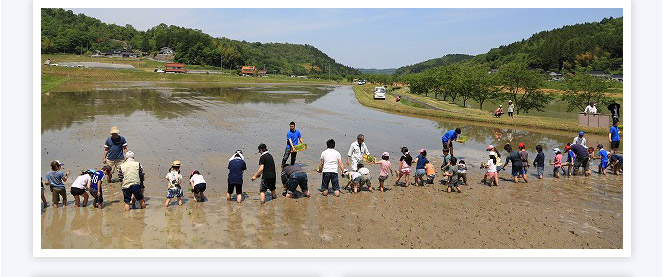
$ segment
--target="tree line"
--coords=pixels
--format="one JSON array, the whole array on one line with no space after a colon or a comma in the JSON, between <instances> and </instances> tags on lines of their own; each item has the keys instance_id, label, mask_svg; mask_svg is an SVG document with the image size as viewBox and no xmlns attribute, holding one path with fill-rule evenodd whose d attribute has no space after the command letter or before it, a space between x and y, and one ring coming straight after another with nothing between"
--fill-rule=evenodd
<instances>
[{"instance_id":1,"label":"tree line","mask_svg":"<svg viewBox=\"0 0 663 277\"><path fill-rule=\"evenodd\" d=\"M546 92L542 89L547 78L543 71L530 68L527 62L515 61L500 66L497 71L491 71L488 66L465 63L456 63L444 66L428 69L420 73L410 74L402 76L374 75L368 76L369 80L377 84L392 85L404 84L408 85L411 93L429 96L446 101L454 102L458 100L462 101L462 105L466 108L468 99L476 101L481 109L486 101L513 101L516 114L527 113L534 110L543 111L550 102L557 99L568 103L567 111L584 111L585 107L593 102L599 104L608 104L614 101L605 95L609 87L610 80L589 75L579 70L575 75L568 75L562 83L564 88L561 94L554 94Z\"/></svg>"},{"instance_id":2,"label":"tree line","mask_svg":"<svg viewBox=\"0 0 663 277\"><path fill-rule=\"evenodd\" d=\"M75 14L70 10L48 8L41 10L41 53L56 53L89 54L94 50L106 51L120 49L139 50L154 57L162 47L171 47L175 52L174 61L189 64L206 65L234 69L247 65L253 65L260 69L266 69L269 74L300 75L316 76L337 79L346 78L350 75L358 75L359 71L338 63L314 46L284 43L267 43L238 41L223 37L216 38L197 29L186 28L172 25L160 24L145 31L140 31L128 24L124 26L104 23L98 19L81 14Z\"/></svg>"}]
</instances>

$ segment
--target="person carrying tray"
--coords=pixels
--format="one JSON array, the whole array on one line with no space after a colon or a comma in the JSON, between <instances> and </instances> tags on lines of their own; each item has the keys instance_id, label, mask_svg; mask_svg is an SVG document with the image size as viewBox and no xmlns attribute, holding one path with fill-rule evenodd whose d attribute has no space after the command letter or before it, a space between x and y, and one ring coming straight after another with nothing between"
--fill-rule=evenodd
<instances>
[{"instance_id":1,"label":"person carrying tray","mask_svg":"<svg viewBox=\"0 0 663 277\"><path fill-rule=\"evenodd\" d=\"M291 160L289 165L294 165L296 159L297 151L294 147L303 142L302 137L300 131L295 128L295 122L290 122L289 126L290 128L286 135L287 140L286 142L286 146L284 154L282 161L282 168L287 164L288 156Z\"/></svg>"}]
</instances>

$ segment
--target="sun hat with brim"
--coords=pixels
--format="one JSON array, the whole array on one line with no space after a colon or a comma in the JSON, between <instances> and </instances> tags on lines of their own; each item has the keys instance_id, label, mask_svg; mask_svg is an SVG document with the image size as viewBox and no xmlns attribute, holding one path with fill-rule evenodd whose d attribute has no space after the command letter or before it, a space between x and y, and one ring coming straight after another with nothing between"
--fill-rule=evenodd
<instances>
[{"instance_id":1,"label":"sun hat with brim","mask_svg":"<svg viewBox=\"0 0 663 277\"><path fill-rule=\"evenodd\" d=\"M384 152L383 154L382 152L382 156L386 156L389 157L389 153L388 152Z\"/></svg>"},{"instance_id":2,"label":"sun hat with brim","mask_svg":"<svg viewBox=\"0 0 663 277\"><path fill-rule=\"evenodd\" d=\"M171 165L172 166L177 166L177 167L181 166L181 161L173 161Z\"/></svg>"},{"instance_id":3,"label":"sun hat with brim","mask_svg":"<svg viewBox=\"0 0 663 277\"><path fill-rule=\"evenodd\" d=\"M113 126L112 128L111 126L110 134L120 134L120 132L117 126Z\"/></svg>"},{"instance_id":4,"label":"sun hat with brim","mask_svg":"<svg viewBox=\"0 0 663 277\"><path fill-rule=\"evenodd\" d=\"M127 151L129 152L126 152L125 157L127 158L131 158L131 159L135 158L135 153L131 151Z\"/></svg>"},{"instance_id":5,"label":"sun hat with brim","mask_svg":"<svg viewBox=\"0 0 663 277\"><path fill-rule=\"evenodd\" d=\"M488 145L486 151L489 151L494 150L494 146L492 145Z\"/></svg>"}]
</instances>

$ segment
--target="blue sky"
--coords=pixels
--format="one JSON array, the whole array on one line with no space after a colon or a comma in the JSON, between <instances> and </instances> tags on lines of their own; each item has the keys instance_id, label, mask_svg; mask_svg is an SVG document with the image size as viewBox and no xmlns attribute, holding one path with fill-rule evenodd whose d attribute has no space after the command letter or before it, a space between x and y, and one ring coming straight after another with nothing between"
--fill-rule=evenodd
<instances>
[{"instance_id":1,"label":"blue sky","mask_svg":"<svg viewBox=\"0 0 663 277\"><path fill-rule=\"evenodd\" d=\"M537 32L579 23L598 21L605 17L618 17L623 15L622 9L210 9L71 9L76 13L83 13L106 22L121 25L130 24L139 30L145 30L161 23L199 29L215 37L225 37L239 40L267 42L283 42L313 45L340 63L357 68L382 68L399 67L450 54L460 53L474 55L484 53L493 48L526 38Z\"/></svg>"}]
</instances>

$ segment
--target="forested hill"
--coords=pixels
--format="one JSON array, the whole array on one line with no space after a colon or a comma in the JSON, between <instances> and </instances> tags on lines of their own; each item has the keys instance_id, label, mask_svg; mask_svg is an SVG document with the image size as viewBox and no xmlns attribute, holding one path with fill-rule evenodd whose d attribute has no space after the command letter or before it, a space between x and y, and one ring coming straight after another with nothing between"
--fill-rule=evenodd
<instances>
[{"instance_id":1,"label":"forested hill","mask_svg":"<svg viewBox=\"0 0 663 277\"><path fill-rule=\"evenodd\" d=\"M370 68L357 68L360 72L368 74L378 74L391 75L398 69L394 68L380 69Z\"/></svg>"},{"instance_id":2,"label":"forested hill","mask_svg":"<svg viewBox=\"0 0 663 277\"><path fill-rule=\"evenodd\" d=\"M574 70L579 67L587 68L591 70L599 70L620 72L623 61L623 17L613 18L605 18L599 22L595 22L570 25L548 31L544 31L534 34L530 38L492 49L488 52L474 57L463 55L449 55L409 66L399 68L395 74L417 73L429 68L440 66L445 60L449 63L463 61L474 64L480 64L495 68L512 61L526 61L529 67L555 71L566 69Z\"/></svg>"},{"instance_id":3,"label":"forested hill","mask_svg":"<svg viewBox=\"0 0 663 277\"><path fill-rule=\"evenodd\" d=\"M199 30L163 24L158 25L145 31L139 31L128 24L124 26L103 23L98 19L81 14L74 14L71 10L57 9L41 9L41 53L58 53L91 54L94 49L103 51L121 49L139 50L154 55L163 47L171 47L175 52L175 61L190 64L221 66L228 68L237 68L243 65L253 65L261 69L266 68L268 73L290 75L323 75L327 77L330 71L332 78L341 76L358 75L359 71L339 63L313 46L287 43L266 43L239 41L226 38L215 38Z\"/></svg>"},{"instance_id":4,"label":"forested hill","mask_svg":"<svg viewBox=\"0 0 663 277\"><path fill-rule=\"evenodd\" d=\"M436 67L443 66L450 64L467 60L473 58L474 56L462 54L449 54L439 58L432 59L411 65L398 68L394 73L394 75L402 75L412 73L418 73L430 68Z\"/></svg>"}]
</instances>

